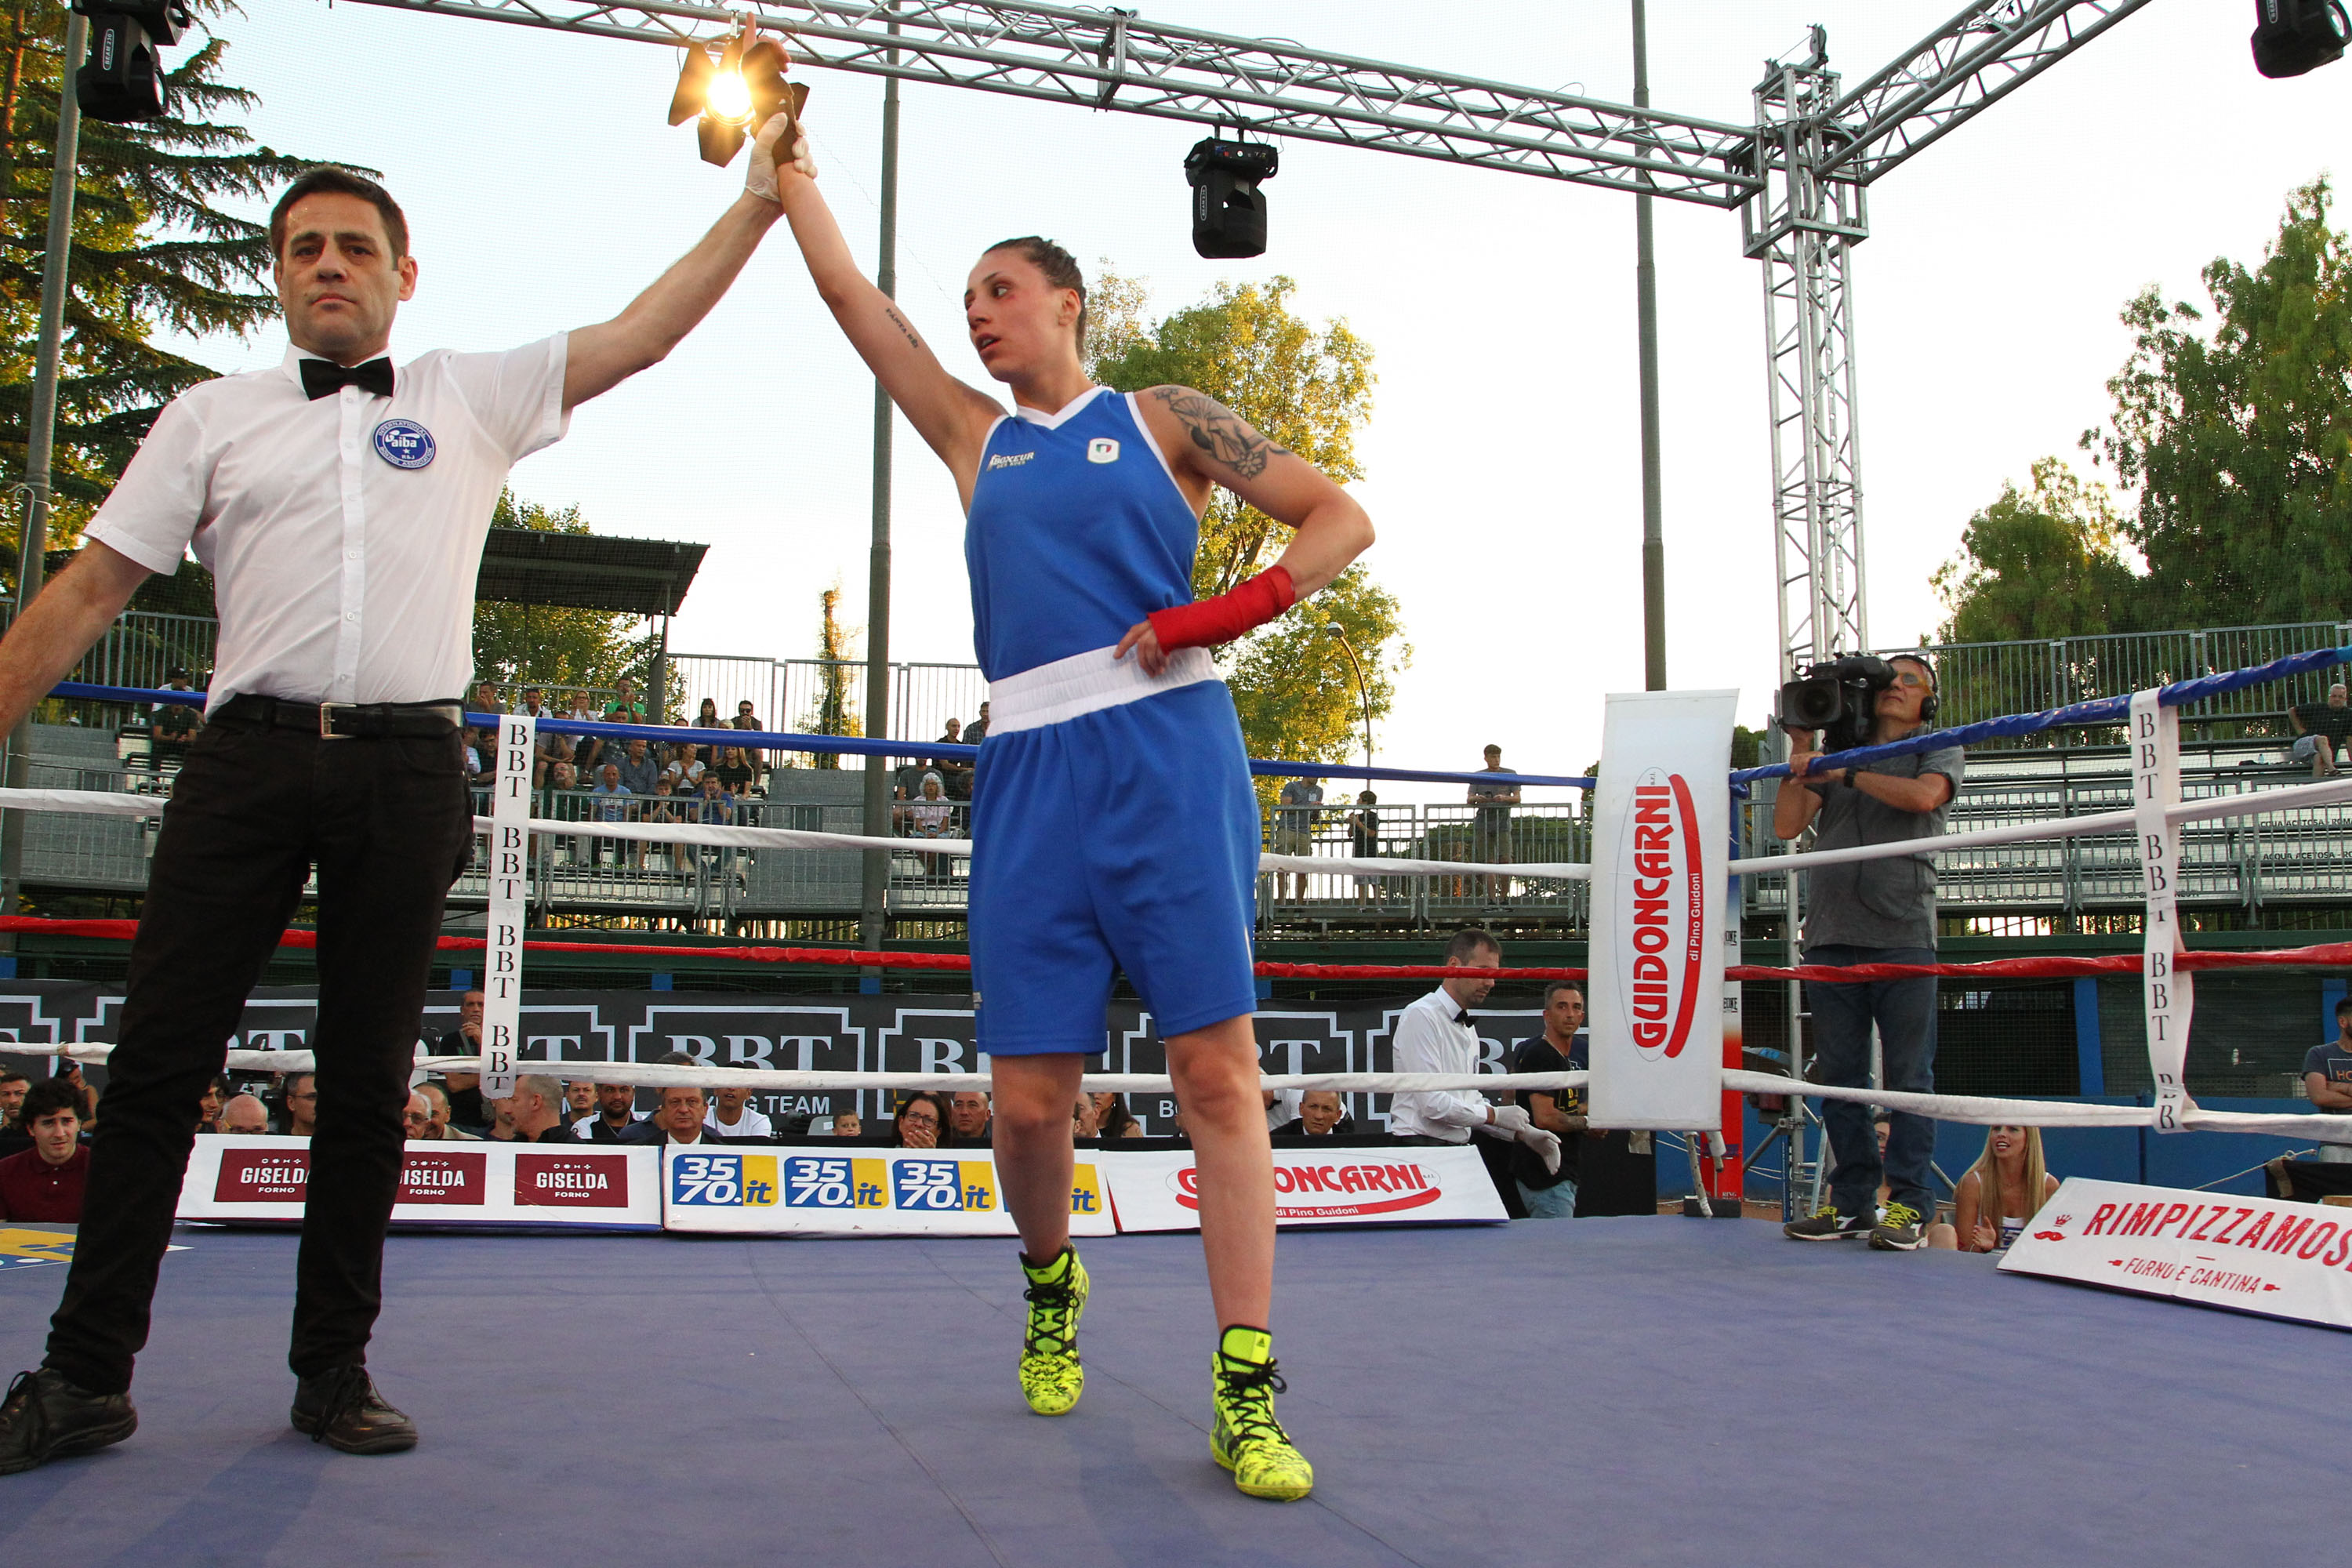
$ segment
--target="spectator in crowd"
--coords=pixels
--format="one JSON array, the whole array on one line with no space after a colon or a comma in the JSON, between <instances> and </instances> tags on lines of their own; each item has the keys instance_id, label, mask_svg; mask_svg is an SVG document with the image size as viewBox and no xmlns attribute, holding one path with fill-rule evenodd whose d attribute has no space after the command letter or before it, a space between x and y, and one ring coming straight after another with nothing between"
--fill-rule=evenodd
<instances>
[{"instance_id":1,"label":"spectator in crowd","mask_svg":"<svg viewBox=\"0 0 2352 1568\"><path fill-rule=\"evenodd\" d=\"M717 774L706 773L702 779L698 805L698 820L706 824L733 826L737 819L736 797L725 792ZM722 865L732 859L730 850L720 856Z\"/></svg>"},{"instance_id":2,"label":"spectator in crowd","mask_svg":"<svg viewBox=\"0 0 2352 1568\"><path fill-rule=\"evenodd\" d=\"M1377 794L1368 787L1359 794L1355 810L1349 818L1351 858L1372 859L1381 857L1382 842ZM1387 889L1384 878L1360 873L1354 877L1358 904L1384 902Z\"/></svg>"},{"instance_id":3,"label":"spectator in crowd","mask_svg":"<svg viewBox=\"0 0 2352 1568\"><path fill-rule=\"evenodd\" d=\"M79 1063L68 1058L60 1058L56 1065L53 1077L68 1084L77 1093L82 1133L87 1136L92 1132L96 1118L96 1095L88 1084Z\"/></svg>"},{"instance_id":4,"label":"spectator in crowd","mask_svg":"<svg viewBox=\"0 0 2352 1568\"><path fill-rule=\"evenodd\" d=\"M159 769L167 762L175 762L185 754L187 746L203 723L201 704L178 702L158 703L151 706L151 765ZM169 690L192 691L187 669L173 666L168 672L166 686Z\"/></svg>"},{"instance_id":5,"label":"spectator in crowd","mask_svg":"<svg viewBox=\"0 0 2352 1568\"><path fill-rule=\"evenodd\" d=\"M2311 1047L2305 1055L2302 1069L2305 1091L2315 1111L2328 1114L2352 1114L2352 997L2337 1003L2334 1015L2338 1032L2337 1039ZM2324 1142L2318 1146L2316 1160L2326 1163L2352 1163L2352 1146Z\"/></svg>"},{"instance_id":6,"label":"spectator in crowd","mask_svg":"<svg viewBox=\"0 0 2352 1568\"><path fill-rule=\"evenodd\" d=\"M315 1116L319 1099L315 1075L306 1072L290 1075L286 1080L283 1096L283 1130L286 1135L309 1138L316 1134Z\"/></svg>"},{"instance_id":7,"label":"spectator in crowd","mask_svg":"<svg viewBox=\"0 0 2352 1568\"><path fill-rule=\"evenodd\" d=\"M485 994L480 989L471 989L462 994L457 1025L437 1041L436 1054L446 1057L465 1057L480 1055ZM487 1124L478 1090L478 1074L451 1071L444 1074L449 1123L470 1130L479 1130Z\"/></svg>"},{"instance_id":8,"label":"spectator in crowd","mask_svg":"<svg viewBox=\"0 0 2352 1568\"><path fill-rule=\"evenodd\" d=\"M1813 830L1813 847L1827 850L1941 837L1966 760L1958 746L1883 759L1862 768L1818 769L1811 731L1790 728L1790 776L1778 787L1772 829L1784 841ZM1929 1184L1935 1132L1933 1121L1913 1112L1895 1112L1884 1162L1873 1142L1868 1110L1855 1100L1830 1100L1822 1113L1835 1163L1829 1201L1816 1215L1783 1226L1790 1238L1814 1242L1865 1237L1875 1250L1917 1250L1937 1210ZM1924 853L1820 866L1807 872L1802 954L1809 966L1936 963L1935 870L1932 855ZM1937 983L1931 977L1853 984L1806 984L1805 995L1813 1016L1818 1081L1825 1087L1860 1088L1871 1080L1874 1025L1883 1063L1879 1087L1895 1092L1933 1092ZM1901 655L1888 660L1893 679L1874 697L1872 742L1889 742L1925 731L1935 710L1934 671L1922 656ZM1871 1212L1883 1173L1890 1192L1883 1215Z\"/></svg>"},{"instance_id":9,"label":"spectator in crowd","mask_svg":"<svg viewBox=\"0 0 2352 1568\"><path fill-rule=\"evenodd\" d=\"M233 1095L224 1103L219 1129L223 1134L251 1136L268 1135L271 1131L268 1108L259 1098L249 1093Z\"/></svg>"},{"instance_id":10,"label":"spectator in crowd","mask_svg":"<svg viewBox=\"0 0 2352 1568\"><path fill-rule=\"evenodd\" d=\"M1139 1137L1142 1135L1141 1124L1127 1106L1123 1095L1106 1091L1094 1094L1097 1106L1097 1120L1100 1137Z\"/></svg>"},{"instance_id":11,"label":"spectator in crowd","mask_svg":"<svg viewBox=\"0 0 2352 1568\"><path fill-rule=\"evenodd\" d=\"M510 1141L525 1142L551 1142L570 1141L570 1135L562 1123L562 1110L564 1105L563 1086L552 1076L532 1074L518 1076L513 1094L499 1103L499 1127Z\"/></svg>"},{"instance_id":12,"label":"spectator in crowd","mask_svg":"<svg viewBox=\"0 0 2352 1568\"><path fill-rule=\"evenodd\" d=\"M507 1101L486 1097L481 1100L486 1120L481 1136L484 1141L509 1142L515 1140L516 1132L511 1121L503 1120L501 1113Z\"/></svg>"},{"instance_id":13,"label":"spectator in crowd","mask_svg":"<svg viewBox=\"0 0 2352 1568\"><path fill-rule=\"evenodd\" d=\"M970 763L953 757L936 757L930 760L930 769L941 777L943 787L949 798L955 801L969 801L971 795L972 766ZM939 739L940 744L961 745L971 743L963 738L961 721L951 717L946 721L943 733Z\"/></svg>"},{"instance_id":14,"label":"spectator in crowd","mask_svg":"<svg viewBox=\"0 0 2352 1568\"><path fill-rule=\"evenodd\" d=\"M1430 1091L1393 1095L1389 1127L1390 1135L1418 1143L1466 1144L1475 1133L1531 1146L1548 1170L1557 1169L1561 1154L1559 1136L1535 1125L1529 1112L1516 1105L1492 1106L1483 1095L1463 1091ZM1444 979L1434 991L1409 1005L1398 1017L1393 1035L1393 1071L1467 1076L1475 1072L1481 1053L1468 1009L1485 1002L1495 985L1491 978ZM1443 963L1447 968L1489 969L1501 966L1500 943L1485 929L1471 926L1456 932L1445 949ZM1507 1210L1522 1208L1505 1172L1496 1179Z\"/></svg>"},{"instance_id":15,"label":"spectator in crowd","mask_svg":"<svg viewBox=\"0 0 2352 1568\"><path fill-rule=\"evenodd\" d=\"M763 727L755 711L753 703L746 700L739 701L736 716L731 722L734 729L749 731L761 731Z\"/></svg>"},{"instance_id":16,"label":"spectator in crowd","mask_svg":"<svg viewBox=\"0 0 2352 1568\"><path fill-rule=\"evenodd\" d=\"M1304 857L1313 854L1312 832L1325 795L1320 777L1294 777L1280 786L1274 834L1275 853L1286 856ZM1304 898L1307 885L1305 874L1276 872L1274 878L1276 898ZM1286 879L1292 891L1286 894L1283 891Z\"/></svg>"},{"instance_id":17,"label":"spectator in crowd","mask_svg":"<svg viewBox=\"0 0 2352 1568\"><path fill-rule=\"evenodd\" d=\"M769 1140L775 1136L772 1122L764 1113L748 1107L755 1091L748 1088L728 1087L716 1089L712 1106L706 1118L706 1128L721 1138Z\"/></svg>"},{"instance_id":18,"label":"spectator in crowd","mask_svg":"<svg viewBox=\"0 0 2352 1568\"><path fill-rule=\"evenodd\" d=\"M555 769L560 766L572 768L575 752L571 738L556 731L542 729L536 736L533 765L534 787L546 788L568 787L555 782Z\"/></svg>"},{"instance_id":19,"label":"spectator in crowd","mask_svg":"<svg viewBox=\"0 0 2352 1568\"><path fill-rule=\"evenodd\" d=\"M988 1093L975 1090L954 1091L949 1098L949 1108L954 1143L958 1147L979 1148L990 1147L992 1139L992 1104Z\"/></svg>"},{"instance_id":20,"label":"spectator in crowd","mask_svg":"<svg viewBox=\"0 0 2352 1568\"><path fill-rule=\"evenodd\" d=\"M1930 1246L1979 1253L2003 1251L2014 1242L2025 1225L2060 1188L2059 1179L2046 1171L2040 1129L1997 1125L1989 1129L1985 1148L1977 1163L1959 1178L1955 1189L1955 1224L1931 1226Z\"/></svg>"},{"instance_id":21,"label":"spectator in crowd","mask_svg":"<svg viewBox=\"0 0 2352 1568\"><path fill-rule=\"evenodd\" d=\"M573 1123L594 1115L596 1110L596 1087L593 1080L583 1079L566 1081L564 1120L568 1129Z\"/></svg>"},{"instance_id":22,"label":"spectator in crowd","mask_svg":"<svg viewBox=\"0 0 2352 1568\"><path fill-rule=\"evenodd\" d=\"M1311 1090L1301 1097L1298 1121L1290 1128L1293 1132L1300 1136L1319 1137L1353 1132L1353 1125L1346 1111L1343 1098L1335 1090Z\"/></svg>"},{"instance_id":23,"label":"spectator in crowd","mask_svg":"<svg viewBox=\"0 0 2352 1568\"><path fill-rule=\"evenodd\" d=\"M551 764L545 786L550 790L562 793L575 792L579 786L579 776L574 764L569 761L559 761Z\"/></svg>"},{"instance_id":24,"label":"spectator in crowd","mask_svg":"<svg viewBox=\"0 0 2352 1568\"><path fill-rule=\"evenodd\" d=\"M950 1114L943 1095L923 1090L908 1096L899 1104L893 1123L893 1144L902 1148L932 1149L945 1146L950 1125Z\"/></svg>"},{"instance_id":25,"label":"spectator in crowd","mask_svg":"<svg viewBox=\"0 0 2352 1568\"><path fill-rule=\"evenodd\" d=\"M627 743L620 757L614 763L620 784L633 796L648 796L655 793L655 784L662 774L662 769L651 753L647 742L642 738L633 738Z\"/></svg>"},{"instance_id":26,"label":"spectator in crowd","mask_svg":"<svg viewBox=\"0 0 2352 1568\"><path fill-rule=\"evenodd\" d=\"M599 781L592 795L591 804L595 820L604 823L626 823L632 813L633 793L622 784L618 764L606 763L600 770ZM608 847L616 864L622 860L624 845L629 840L596 839L591 858L600 863Z\"/></svg>"},{"instance_id":27,"label":"spectator in crowd","mask_svg":"<svg viewBox=\"0 0 2352 1568\"><path fill-rule=\"evenodd\" d=\"M436 1141L480 1141L478 1132L454 1125L448 1092L440 1082L428 1081L417 1087L417 1091L425 1095L432 1110L435 1131L428 1135ZM478 1093L474 1101L478 1106L481 1103Z\"/></svg>"},{"instance_id":28,"label":"spectator in crowd","mask_svg":"<svg viewBox=\"0 0 2352 1568\"><path fill-rule=\"evenodd\" d=\"M20 1112L21 1123L32 1141L32 1147L0 1160L0 1221L75 1223L80 1219L89 1154L80 1141L79 1104L73 1089L54 1078L28 1089Z\"/></svg>"},{"instance_id":29,"label":"spectator in crowd","mask_svg":"<svg viewBox=\"0 0 2352 1568\"><path fill-rule=\"evenodd\" d=\"M614 700L604 711L603 718L607 721L621 723L644 723L646 717L646 709L638 698L635 679L625 674L617 679Z\"/></svg>"},{"instance_id":30,"label":"spectator in crowd","mask_svg":"<svg viewBox=\"0 0 2352 1568\"><path fill-rule=\"evenodd\" d=\"M631 1143L690 1144L704 1142L709 1135L706 1124L708 1107L701 1090L690 1085L670 1085L659 1089L656 1108L650 1118L629 1130L619 1141Z\"/></svg>"},{"instance_id":31,"label":"spectator in crowd","mask_svg":"<svg viewBox=\"0 0 2352 1568\"><path fill-rule=\"evenodd\" d=\"M403 1115L404 1136L409 1141L429 1141L436 1135L432 1102L422 1093L412 1089L406 1096Z\"/></svg>"},{"instance_id":32,"label":"spectator in crowd","mask_svg":"<svg viewBox=\"0 0 2352 1568\"><path fill-rule=\"evenodd\" d=\"M1561 1141L1558 1170L1551 1170L1524 1144L1513 1149L1512 1176L1530 1219L1574 1217L1580 1166L1580 1146L1589 1131L1582 1096L1575 1091L1523 1091L1515 1092L1512 1100L1527 1111L1536 1126L1553 1133ZM1519 1043L1511 1061L1516 1074L1570 1071L1574 1040L1585 1019L1585 997L1576 981L1553 981L1545 988L1542 1033Z\"/></svg>"},{"instance_id":33,"label":"spectator in crowd","mask_svg":"<svg viewBox=\"0 0 2352 1568\"><path fill-rule=\"evenodd\" d=\"M718 763L708 772L724 791L738 797L748 795L756 778L756 773L740 747L729 746L722 750Z\"/></svg>"},{"instance_id":34,"label":"spectator in crowd","mask_svg":"<svg viewBox=\"0 0 2352 1568\"><path fill-rule=\"evenodd\" d=\"M685 820L688 809L677 803L670 779L666 775L656 778L652 795L640 807L640 822L656 825L675 824ZM675 868L677 851L675 846L665 843L650 843L640 846L643 854L649 858L657 857L664 866Z\"/></svg>"},{"instance_id":35,"label":"spectator in crowd","mask_svg":"<svg viewBox=\"0 0 2352 1568\"><path fill-rule=\"evenodd\" d=\"M947 798L940 776L935 772L926 773L922 777L919 797L893 807L893 815L903 836L919 839L936 839L951 837L951 823L954 806ZM926 875L938 875L942 856L927 853L921 857Z\"/></svg>"},{"instance_id":36,"label":"spectator in crowd","mask_svg":"<svg viewBox=\"0 0 2352 1568\"><path fill-rule=\"evenodd\" d=\"M699 729L717 729L728 727L720 716L715 698L706 696L702 700L693 727Z\"/></svg>"},{"instance_id":37,"label":"spectator in crowd","mask_svg":"<svg viewBox=\"0 0 2352 1568\"><path fill-rule=\"evenodd\" d=\"M679 742L674 746L664 772L676 795L699 794L706 767L699 755L699 747L694 742Z\"/></svg>"},{"instance_id":38,"label":"spectator in crowd","mask_svg":"<svg viewBox=\"0 0 2352 1568\"><path fill-rule=\"evenodd\" d=\"M216 1134L221 1131L220 1121L222 1109L231 1093L226 1076L215 1073L210 1079L199 1101L199 1114L196 1131L199 1134Z\"/></svg>"},{"instance_id":39,"label":"spectator in crowd","mask_svg":"<svg viewBox=\"0 0 2352 1568\"><path fill-rule=\"evenodd\" d=\"M1075 1140L1094 1140L1099 1137L1099 1110L1092 1095L1082 1091L1075 1099L1073 1110L1073 1136Z\"/></svg>"},{"instance_id":40,"label":"spectator in crowd","mask_svg":"<svg viewBox=\"0 0 2352 1568\"><path fill-rule=\"evenodd\" d=\"M480 730L468 726L462 731L466 780L470 784L479 785L489 782L495 773L495 755L492 738Z\"/></svg>"},{"instance_id":41,"label":"spectator in crowd","mask_svg":"<svg viewBox=\"0 0 2352 1568\"><path fill-rule=\"evenodd\" d=\"M467 705L468 714L497 716L504 714L506 710L500 704L495 684L488 679L477 683Z\"/></svg>"},{"instance_id":42,"label":"spectator in crowd","mask_svg":"<svg viewBox=\"0 0 2352 1568\"><path fill-rule=\"evenodd\" d=\"M573 760L577 773L583 779L593 780L604 759L602 754L605 743L601 737L582 735L571 737L574 750ZM576 689L572 694L569 711L565 715L566 721L582 723L597 722L599 718L590 693Z\"/></svg>"},{"instance_id":43,"label":"spectator in crowd","mask_svg":"<svg viewBox=\"0 0 2352 1568\"><path fill-rule=\"evenodd\" d=\"M1508 863L1512 858L1511 808L1520 803L1520 786L1497 781L1484 781L1469 785L1466 803L1477 808L1473 828L1472 859L1487 864ZM1489 876L1477 879L1487 903L1499 905L1508 894L1509 878ZM1517 771L1501 765L1501 747L1491 744L1484 748L1482 771L1490 774L1509 773Z\"/></svg>"},{"instance_id":44,"label":"spectator in crowd","mask_svg":"<svg viewBox=\"0 0 2352 1568\"><path fill-rule=\"evenodd\" d=\"M2336 753L2352 733L2352 704L2347 704L2347 686L2340 681L2330 687L2325 702L2294 706L2288 712L2296 738L2289 752L2294 762L2310 762L2315 778L2331 776L2336 773Z\"/></svg>"},{"instance_id":45,"label":"spectator in crowd","mask_svg":"<svg viewBox=\"0 0 2352 1568\"><path fill-rule=\"evenodd\" d=\"M832 1131L833 1135L839 1138L857 1138L863 1135L862 1121L857 1112L850 1110L835 1114Z\"/></svg>"},{"instance_id":46,"label":"spectator in crowd","mask_svg":"<svg viewBox=\"0 0 2352 1568\"><path fill-rule=\"evenodd\" d=\"M632 1085L599 1082L593 1085L596 1115L574 1122L571 1131L577 1140L601 1142L624 1142L622 1136L641 1119L635 1108L635 1089Z\"/></svg>"},{"instance_id":47,"label":"spectator in crowd","mask_svg":"<svg viewBox=\"0 0 2352 1568\"><path fill-rule=\"evenodd\" d=\"M29 1079L22 1072L13 1068L0 1068L0 1128L14 1123L26 1095L31 1086Z\"/></svg>"},{"instance_id":48,"label":"spectator in crowd","mask_svg":"<svg viewBox=\"0 0 2352 1568\"><path fill-rule=\"evenodd\" d=\"M971 725L965 728L962 733L963 743L978 747L985 738L990 725L990 702L982 701L979 706L978 716Z\"/></svg>"},{"instance_id":49,"label":"spectator in crowd","mask_svg":"<svg viewBox=\"0 0 2352 1568\"><path fill-rule=\"evenodd\" d=\"M549 719L554 716L551 710L544 704L542 689L535 685L527 685L522 688L520 700L512 711L516 716L529 716L537 719Z\"/></svg>"}]
</instances>

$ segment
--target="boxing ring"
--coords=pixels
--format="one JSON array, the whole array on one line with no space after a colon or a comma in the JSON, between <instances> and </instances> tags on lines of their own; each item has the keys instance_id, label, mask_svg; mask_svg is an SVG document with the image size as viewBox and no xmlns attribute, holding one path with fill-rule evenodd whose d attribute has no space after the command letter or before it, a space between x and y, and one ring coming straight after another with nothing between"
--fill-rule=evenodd
<instances>
[{"instance_id":1,"label":"boxing ring","mask_svg":"<svg viewBox=\"0 0 2352 1568\"><path fill-rule=\"evenodd\" d=\"M394 1236L373 1363L425 1434L415 1454L363 1463L331 1456L287 1429L278 1343L294 1237L184 1227L163 1266L135 1442L0 1482L0 1548L30 1554L69 1531L77 1561L749 1562L757 1554L829 1564L1190 1563L1807 1563L1887 1554L1907 1563L2200 1563L2246 1553L2320 1558L2341 1531L2326 1515L2338 1402L2316 1370L2341 1344L2305 1325L2018 1278L1977 1255L1789 1245L1771 1227L1624 1219L1447 1228L1283 1232L1277 1246L1286 1424L1318 1468L1317 1492L1297 1509L1253 1505L1207 1459L1199 1364L1209 1303L1192 1237L1129 1234L1090 1240L1086 1402L1059 1422L1028 1416L1011 1376L1022 1283L1002 1241L499 1235ZM1721 1093L1860 1098L1972 1123L2152 1127L2182 1136L2265 1131L2352 1143L2352 1117L2230 1115L2177 1096L2147 1107L1847 1090L1717 1066ZM2352 944L2251 954L2185 952L2156 921L2143 955L1920 967L1937 975L2188 974L2229 965L2310 966L2352 963ZM776 1089L984 1087L982 1075L810 1073L595 1063L600 1079ZM2183 808L2164 800L2132 813L2042 825L2054 837L2352 799L2352 781L2272 789ZM757 848L906 843L745 827L545 821L525 829ZM1407 1088L1590 1088L1582 1072L1450 1078L1366 1073L1267 1076L1267 1087L1390 1092ZM28 1352L56 1296L56 1268L0 1267L0 1333ZM961 956L751 946L726 952L772 962L953 971ZM157 798L5 790L0 808L152 813ZM1425 980L1454 969L1260 964L1267 976ZM761 749L886 750L909 743L744 732ZM1731 857L1733 875L1790 875L1827 856ZM1725 977L1834 982L1869 974L1727 965ZM2231 676L2252 683L2352 658L2340 648ZM2131 703L1997 722L2132 722ZM233 1068L299 1071L307 1052L234 1053ZM129 923L9 921L5 927L121 936ZM1379 860L1380 875L1460 874L1463 863ZM1089 1089L1163 1090L1153 1075L1090 1075ZM1497 874L1590 878L1591 867L1529 863ZM2004 829L1933 842L1937 851L2023 837ZM676 731L583 723L561 728L623 736ZM1898 747L1966 742L1978 725ZM1494 971L1523 982L1580 971ZM421 1063L477 1070L478 1057Z\"/></svg>"}]
</instances>

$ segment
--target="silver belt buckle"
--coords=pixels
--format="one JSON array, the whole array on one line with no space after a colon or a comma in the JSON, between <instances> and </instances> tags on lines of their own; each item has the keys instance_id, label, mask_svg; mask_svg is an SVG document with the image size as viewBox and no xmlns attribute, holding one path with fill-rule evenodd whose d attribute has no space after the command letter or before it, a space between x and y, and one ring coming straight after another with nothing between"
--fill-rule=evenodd
<instances>
[{"instance_id":1,"label":"silver belt buckle","mask_svg":"<svg viewBox=\"0 0 2352 1568\"><path fill-rule=\"evenodd\" d=\"M319 736L323 741L352 738L348 735L335 733L331 715L335 710L348 710L357 707L355 703L323 701L319 704Z\"/></svg>"}]
</instances>

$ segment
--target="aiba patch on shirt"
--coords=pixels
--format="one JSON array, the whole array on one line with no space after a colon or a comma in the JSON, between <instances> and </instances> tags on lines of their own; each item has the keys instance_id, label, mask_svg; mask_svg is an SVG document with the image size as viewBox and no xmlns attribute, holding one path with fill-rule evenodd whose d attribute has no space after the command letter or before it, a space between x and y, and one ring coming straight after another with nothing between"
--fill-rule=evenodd
<instances>
[{"instance_id":1,"label":"aiba patch on shirt","mask_svg":"<svg viewBox=\"0 0 2352 1568\"><path fill-rule=\"evenodd\" d=\"M413 420L396 417L383 420L373 430L373 446L383 459L395 468L411 470L423 468L433 461L436 451L436 440L425 427Z\"/></svg>"}]
</instances>

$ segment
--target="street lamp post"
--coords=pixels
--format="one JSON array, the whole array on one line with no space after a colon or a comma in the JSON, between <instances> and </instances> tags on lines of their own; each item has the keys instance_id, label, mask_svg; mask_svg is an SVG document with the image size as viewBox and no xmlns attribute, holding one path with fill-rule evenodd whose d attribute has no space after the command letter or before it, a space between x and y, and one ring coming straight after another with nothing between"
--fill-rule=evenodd
<instances>
[{"instance_id":1,"label":"street lamp post","mask_svg":"<svg viewBox=\"0 0 2352 1568\"><path fill-rule=\"evenodd\" d=\"M1336 638L1348 655L1359 690L1363 717L1365 765L1369 770L1373 764L1372 721L1368 688L1360 660L1342 627L1335 622L1326 622L1322 628L1324 634Z\"/></svg>"}]
</instances>

